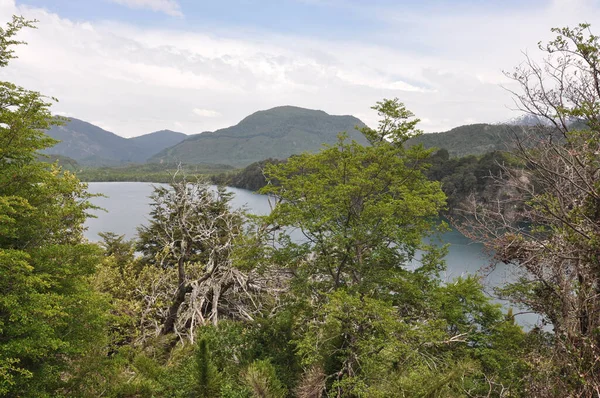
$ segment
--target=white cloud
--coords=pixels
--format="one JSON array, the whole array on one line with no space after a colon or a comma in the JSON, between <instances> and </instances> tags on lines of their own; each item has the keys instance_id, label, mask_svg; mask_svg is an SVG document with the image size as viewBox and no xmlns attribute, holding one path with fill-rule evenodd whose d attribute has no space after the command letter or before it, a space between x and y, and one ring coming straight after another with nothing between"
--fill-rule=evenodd
<instances>
[{"instance_id":1,"label":"white cloud","mask_svg":"<svg viewBox=\"0 0 600 398\"><path fill-rule=\"evenodd\" d=\"M426 132L441 131L463 124L465 120L477 122L495 122L516 116L509 108L512 104L510 95L498 85L511 85L502 74L503 69L509 70L522 60L522 49L535 53L537 41L550 39L549 27L569 25L586 20L600 31L600 12L591 2L557 0L533 13L517 9L492 13L407 15L374 9L374 18L381 18L382 34L387 39L378 44L360 39L331 41L261 32L237 31L230 27L225 34L214 30L185 31L103 21L74 21L35 7L15 6L13 1L0 0L0 20L8 21L14 13L39 20L38 29L23 31L20 38L30 43L17 49L18 58L0 72L0 78L61 99L52 109L86 120L103 120L102 126L124 136L133 136L175 126L180 132L195 133L230 126L254 111L286 104L324 110L332 114L354 114L370 125L376 125L378 115L369 108L383 98L397 97L424 122L420 125Z\"/></svg>"},{"instance_id":2,"label":"white cloud","mask_svg":"<svg viewBox=\"0 0 600 398\"><path fill-rule=\"evenodd\" d=\"M115 3L129 7L135 9L149 9L156 12L161 12L171 16L178 17L183 17L183 14L177 1L173 0L109 0Z\"/></svg>"},{"instance_id":3,"label":"white cloud","mask_svg":"<svg viewBox=\"0 0 600 398\"><path fill-rule=\"evenodd\" d=\"M207 109L197 108L193 108L193 113L199 116L204 117L212 118L221 116L221 113L218 112L213 110Z\"/></svg>"}]
</instances>

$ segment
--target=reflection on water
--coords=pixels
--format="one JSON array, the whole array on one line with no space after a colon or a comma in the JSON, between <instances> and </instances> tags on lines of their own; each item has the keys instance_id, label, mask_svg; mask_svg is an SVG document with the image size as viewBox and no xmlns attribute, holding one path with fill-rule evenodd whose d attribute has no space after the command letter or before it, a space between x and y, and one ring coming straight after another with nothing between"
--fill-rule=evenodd
<instances>
[{"instance_id":1,"label":"reflection on water","mask_svg":"<svg viewBox=\"0 0 600 398\"><path fill-rule=\"evenodd\" d=\"M97 210L93 212L98 218L88 219L86 237L93 242L100 239L97 233L110 231L119 234L124 234L130 239L136 236L138 226L147 222L150 209L150 195L153 191L153 186L158 184L127 182L108 182L106 183L89 183L89 189L90 193L101 193L107 197L94 198L91 202L107 211ZM493 286L503 285L514 278L503 264L499 265L490 272L479 273L483 269L488 268L491 260L483 250L483 246L470 240L455 230L451 230L439 236L442 243L450 243L448 255L445 257L447 268L442 277L444 281L449 282L458 277L468 274L481 274L490 294ZM233 206L237 208L244 206L252 213L262 215L268 214L270 210L268 197L245 190L233 188L227 189L235 194L232 202ZM537 322L537 315L528 314L518 317L519 324L531 325Z\"/></svg>"}]
</instances>

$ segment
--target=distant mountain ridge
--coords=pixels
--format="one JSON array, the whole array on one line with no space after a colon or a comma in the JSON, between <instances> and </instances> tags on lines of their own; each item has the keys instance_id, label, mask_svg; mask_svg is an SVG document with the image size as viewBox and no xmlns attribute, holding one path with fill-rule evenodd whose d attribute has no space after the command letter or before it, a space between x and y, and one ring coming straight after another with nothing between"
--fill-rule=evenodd
<instances>
[{"instance_id":1,"label":"distant mountain ridge","mask_svg":"<svg viewBox=\"0 0 600 398\"><path fill-rule=\"evenodd\" d=\"M131 163L144 163L148 158L167 147L172 146L185 139L188 135L168 130L163 130L137 137L127 139L92 124L76 118L72 118L63 125L55 126L47 131L48 135L60 141L56 146L46 149L44 153L64 156L74 159L80 164L90 166L110 166Z\"/></svg>"},{"instance_id":2,"label":"distant mountain ridge","mask_svg":"<svg viewBox=\"0 0 600 398\"><path fill-rule=\"evenodd\" d=\"M533 145L535 141L530 141L532 138L549 135L553 135L552 129L545 127L525 125L493 124L482 124L463 125L445 132L424 134L406 141L408 146L421 144L426 148L431 148L446 149L451 157L461 157L469 155L481 155L495 151L505 151L513 149L515 147L517 140L522 140L525 146Z\"/></svg>"},{"instance_id":3,"label":"distant mountain ridge","mask_svg":"<svg viewBox=\"0 0 600 398\"><path fill-rule=\"evenodd\" d=\"M186 134L169 130L162 130L127 139L132 142L143 151L144 162L146 161L153 155L164 149L175 145L189 137Z\"/></svg>"},{"instance_id":4,"label":"distant mountain ridge","mask_svg":"<svg viewBox=\"0 0 600 398\"><path fill-rule=\"evenodd\" d=\"M63 126L55 126L47 133L61 142L44 153L69 157L86 166L118 166L130 163L203 164L216 164L243 167L268 158L281 159L304 152L316 152L326 144L335 144L339 132L345 131L353 139L365 145L367 141L356 128L365 124L356 117L330 115L323 111L289 106L282 106L253 113L231 127L189 136L169 130L163 130L137 137L127 139L81 120L73 118ZM421 144L427 148L445 148L453 158L469 155L481 155L492 151L513 149L515 139L525 139L531 133L549 135L550 127L535 127L532 119L520 119L518 124L476 124L457 127L446 132L424 134L408 141L407 145Z\"/></svg>"},{"instance_id":5,"label":"distant mountain ridge","mask_svg":"<svg viewBox=\"0 0 600 398\"><path fill-rule=\"evenodd\" d=\"M289 106L282 106L257 112L246 117L236 125L213 132L207 132L192 136L174 146L163 150L151 158L151 162L180 162L188 164L199 163L223 163L241 167L267 158L284 159L294 154L305 152L315 152L322 148L322 144L332 144L336 142L338 133L346 131L350 138L366 144L366 138L355 128L364 126L364 123L354 116L340 116L330 115L323 111Z\"/></svg>"}]
</instances>

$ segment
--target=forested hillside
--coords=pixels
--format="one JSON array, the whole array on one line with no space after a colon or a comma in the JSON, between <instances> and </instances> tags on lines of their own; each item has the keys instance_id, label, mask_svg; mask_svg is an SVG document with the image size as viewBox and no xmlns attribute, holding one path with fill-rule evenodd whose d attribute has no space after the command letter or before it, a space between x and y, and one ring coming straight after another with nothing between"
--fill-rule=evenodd
<instances>
[{"instance_id":1,"label":"forested hillside","mask_svg":"<svg viewBox=\"0 0 600 398\"><path fill-rule=\"evenodd\" d=\"M548 138L552 137L556 140L561 140L563 137L550 127L546 126L513 125L505 124L496 125L488 124L475 124L471 125L460 126L445 132L423 134L408 141L407 145L421 144L426 148L446 149L451 157L460 157L472 155L483 155L490 152L499 151L513 151L518 145L531 146L536 144L540 137Z\"/></svg>"},{"instance_id":2,"label":"forested hillside","mask_svg":"<svg viewBox=\"0 0 600 398\"><path fill-rule=\"evenodd\" d=\"M60 142L43 151L48 154L65 156L74 159L83 166L103 166L120 165L130 163L145 163L148 158L165 148L176 144L186 138L185 134L167 130L159 131L141 136L127 139L100 128L90 123L74 118L70 118L64 123L52 126L46 134Z\"/></svg>"},{"instance_id":3,"label":"forested hillside","mask_svg":"<svg viewBox=\"0 0 600 398\"><path fill-rule=\"evenodd\" d=\"M363 143L367 142L355 128L365 126L359 119L351 116L333 116L321 111L288 106L282 106L271 109L257 112L245 118L235 126L211 132L207 132L193 136L170 148L166 149L152 157L151 161L194 163L223 163L240 167L268 158L284 159L294 154L317 151L325 144L332 144L336 142L338 133L346 131L351 138Z\"/></svg>"},{"instance_id":4,"label":"forested hillside","mask_svg":"<svg viewBox=\"0 0 600 398\"><path fill-rule=\"evenodd\" d=\"M160 131L128 139L123 138L86 122L73 118L63 125L52 127L47 134L61 142L44 152L69 157L85 167L119 167L112 174L122 174L123 164L139 164L150 163L214 165L226 165L234 167L242 167L269 158L282 160L306 151L315 152L325 144L333 144L339 132L347 131L351 138L366 143L355 127L365 126L360 120L350 116L331 116L321 111L292 107L279 107L250 115L236 126L192 136L167 130ZM408 141L407 146L421 144L426 148L446 149L451 157L481 155L495 151L507 151L515 148L517 141L526 146L536 142L538 136L550 136L553 130L546 126L476 124L458 127L447 132L423 134ZM128 174L135 175L134 166ZM150 179L149 174L138 178ZM100 175L92 172L85 175ZM138 166L137 171L144 170Z\"/></svg>"}]
</instances>

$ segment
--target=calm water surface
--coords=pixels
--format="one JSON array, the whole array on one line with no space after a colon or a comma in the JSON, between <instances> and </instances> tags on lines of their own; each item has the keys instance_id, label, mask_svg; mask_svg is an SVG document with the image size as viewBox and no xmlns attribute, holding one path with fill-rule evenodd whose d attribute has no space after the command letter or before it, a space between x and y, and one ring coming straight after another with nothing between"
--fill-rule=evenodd
<instances>
[{"instance_id":1,"label":"calm water surface","mask_svg":"<svg viewBox=\"0 0 600 398\"><path fill-rule=\"evenodd\" d=\"M89 192L106 195L103 197L94 198L92 202L107 211L93 211L97 218L88 219L86 237L92 241L100 240L98 232L112 232L125 235L130 239L135 237L137 232L137 226L147 223L150 207L150 195L153 191L153 186L160 184L126 182L89 183ZM448 281L465 274L475 274L490 264L490 259L483 251L482 245L471 241L455 230L444 233L441 237L442 242L450 244L449 252L445 259L447 264L447 270L442 277ZM262 215L270 213L270 205L266 196L257 194L247 190L227 188L236 195L232 202L234 207L240 207L244 206L252 213ZM487 286L495 286L503 284L511 279L509 272L503 266L499 266L483 279ZM526 315L519 318L519 322L523 324L535 323L537 316Z\"/></svg>"},{"instance_id":2,"label":"calm water surface","mask_svg":"<svg viewBox=\"0 0 600 398\"><path fill-rule=\"evenodd\" d=\"M106 211L98 210L91 212L97 217L89 219L86 223L87 228L86 237L92 241L100 241L99 232L113 232L131 239L136 237L138 226L147 223L150 210L150 196L154 189L153 187L162 184L155 184L139 182L98 182L89 184L88 192L106 196L94 198L92 202ZM226 188L235 195L232 201L233 206L237 208L245 206L254 214L264 215L270 213L270 207L266 196L256 194L250 191L233 188Z\"/></svg>"}]
</instances>

